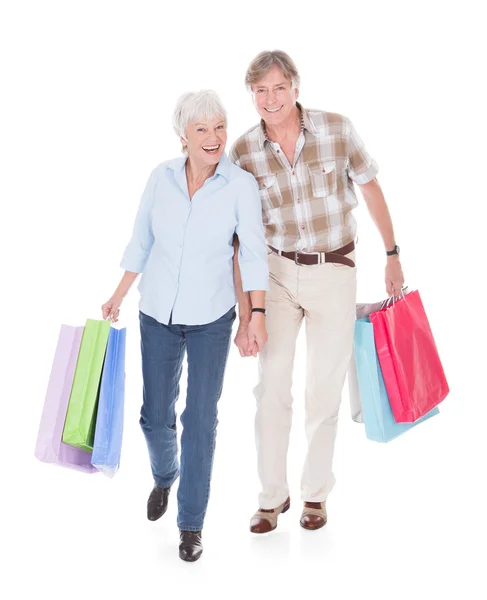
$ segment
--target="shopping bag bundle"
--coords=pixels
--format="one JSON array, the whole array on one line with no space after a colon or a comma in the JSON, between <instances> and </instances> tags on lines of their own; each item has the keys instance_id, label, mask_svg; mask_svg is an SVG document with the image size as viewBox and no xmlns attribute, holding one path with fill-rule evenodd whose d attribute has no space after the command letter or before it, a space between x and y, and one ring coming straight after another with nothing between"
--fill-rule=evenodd
<instances>
[{"instance_id":1,"label":"shopping bag bundle","mask_svg":"<svg viewBox=\"0 0 487 600\"><path fill-rule=\"evenodd\" d=\"M357 316L354 335L354 351L349 370L349 386L353 420L364 423L367 438L381 442L387 442L422 422L439 413L438 406L450 392L427 317L418 291L402 294L399 299L392 298L381 303L357 306Z\"/></svg>"},{"instance_id":2,"label":"shopping bag bundle","mask_svg":"<svg viewBox=\"0 0 487 600\"><path fill-rule=\"evenodd\" d=\"M90 473L101 471L111 478L119 468L123 428L125 349L126 330L111 327L110 322L88 319L84 327L62 325L55 354L39 428L35 454L39 460L57 464Z\"/></svg>"}]
</instances>

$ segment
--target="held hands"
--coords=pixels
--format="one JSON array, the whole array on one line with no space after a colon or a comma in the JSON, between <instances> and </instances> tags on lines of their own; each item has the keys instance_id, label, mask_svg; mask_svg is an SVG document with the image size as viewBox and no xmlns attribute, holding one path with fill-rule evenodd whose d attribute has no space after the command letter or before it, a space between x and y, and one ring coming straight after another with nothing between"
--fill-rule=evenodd
<instances>
[{"instance_id":1,"label":"held hands","mask_svg":"<svg viewBox=\"0 0 487 600\"><path fill-rule=\"evenodd\" d=\"M403 273L401 264L397 255L393 255L388 258L385 270L385 276L386 290L389 297L393 296L398 297L404 284L405 279Z\"/></svg>"},{"instance_id":2,"label":"held hands","mask_svg":"<svg viewBox=\"0 0 487 600\"><path fill-rule=\"evenodd\" d=\"M249 350L248 332L249 322L242 320L240 320L239 326L235 337L234 342L238 349L240 353L241 357L251 356L252 354L251 350Z\"/></svg>"},{"instance_id":3,"label":"held hands","mask_svg":"<svg viewBox=\"0 0 487 600\"><path fill-rule=\"evenodd\" d=\"M120 312L120 307L123 299L114 295L106 303L102 305L102 316L104 320L108 319L115 323L117 323Z\"/></svg>"},{"instance_id":4,"label":"held hands","mask_svg":"<svg viewBox=\"0 0 487 600\"><path fill-rule=\"evenodd\" d=\"M255 356L260 352L267 341L268 337L265 322L265 316L261 313L253 313L250 322L245 321L241 321L234 341L242 357Z\"/></svg>"},{"instance_id":5,"label":"held hands","mask_svg":"<svg viewBox=\"0 0 487 600\"><path fill-rule=\"evenodd\" d=\"M249 350L252 346L252 355L257 357L257 353L260 352L267 341L268 337L265 321L265 314L256 312L251 314L252 315L248 330L248 334Z\"/></svg>"}]
</instances>

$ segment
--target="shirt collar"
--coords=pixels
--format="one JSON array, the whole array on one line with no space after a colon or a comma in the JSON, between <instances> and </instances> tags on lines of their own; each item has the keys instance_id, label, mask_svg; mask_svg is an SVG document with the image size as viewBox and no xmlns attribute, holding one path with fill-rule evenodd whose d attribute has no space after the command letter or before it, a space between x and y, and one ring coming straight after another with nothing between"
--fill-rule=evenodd
<instances>
[{"instance_id":1,"label":"shirt collar","mask_svg":"<svg viewBox=\"0 0 487 600\"><path fill-rule=\"evenodd\" d=\"M301 122L301 130L303 133L305 129L306 130L314 135L318 134L315 126L311 120L308 111L298 102L296 102L296 106L300 112ZM265 121L261 119L259 130L259 141L260 147L262 150L266 141L270 142L266 134Z\"/></svg>"},{"instance_id":2,"label":"shirt collar","mask_svg":"<svg viewBox=\"0 0 487 600\"><path fill-rule=\"evenodd\" d=\"M168 164L168 168L172 169L175 172L179 172L183 170L187 159L186 155L185 154L184 156L174 159Z\"/></svg>"},{"instance_id":3,"label":"shirt collar","mask_svg":"<svg viewBox=\"0 0 487 600\"><path fill-rule=\"evenodd\" d=\"M230 162L225 152L224 152L218 164L214 175L212 179L218 176L223 177L228 183L230 175ZM185 166L187 159L187 155L180 157L173 160L169 163L168 168L171 168L175 173L180 175L184 174Z\"/></svg>"},{"instance_id":4,"label":"shirt collar","mask_svg":"<svg viewBox=\"0 0 487 600\"><path fill-rule=\"evenodd\" d=\"M224 152L218 164L215 172L215 176L218 175L224 178L227 182L229 181L230 163L226 153Z\"/></svg>"}]
</instances>

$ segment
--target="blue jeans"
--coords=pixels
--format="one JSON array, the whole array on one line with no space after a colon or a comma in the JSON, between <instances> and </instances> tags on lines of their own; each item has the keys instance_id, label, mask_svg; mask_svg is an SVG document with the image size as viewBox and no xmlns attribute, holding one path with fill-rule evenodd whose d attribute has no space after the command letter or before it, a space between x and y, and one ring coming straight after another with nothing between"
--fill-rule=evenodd
<instances>
[{"instance_id":1,"label":"blue jeans","mask_svg":"<svg viewBox=\"0 0 487 600\"><path fill-rule=\"evenodd\" d=\"M227 313L212 323L201 325L164 325L144 313L139 313L141 341L143 383L143 401L140 422L148 447L153 477L156 484L163 487L170 487L180 477L178 493L178 526L180 530L197 531L202 529L208 502L217 424L217 403L221 395L224 375L230 344L233 323L236 316L234 306ZM182 431L180 466L178 462L175 405L178 398L183 359L187 350L188 378L186 406L181 416Z\"/></svg>"}]
</instances>

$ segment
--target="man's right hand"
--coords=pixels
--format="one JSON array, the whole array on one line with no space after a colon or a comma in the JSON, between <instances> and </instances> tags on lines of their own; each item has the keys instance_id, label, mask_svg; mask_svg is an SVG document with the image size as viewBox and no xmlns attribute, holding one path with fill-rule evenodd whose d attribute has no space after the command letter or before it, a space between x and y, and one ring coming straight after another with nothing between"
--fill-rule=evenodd
<instances>
[{"instance_id":1,"label":"man's right hand","mask_svg":"<svg viewBox=\"0 0 487 600\"><path fill-rule=\"evenodd\" d=\"M248 348L250 347L248 332L249 321L240 321L239 325L234 341L235 344L239 350L241 356L244 357L253 356L252 347Z\"/></svg>"}]
</instances>

